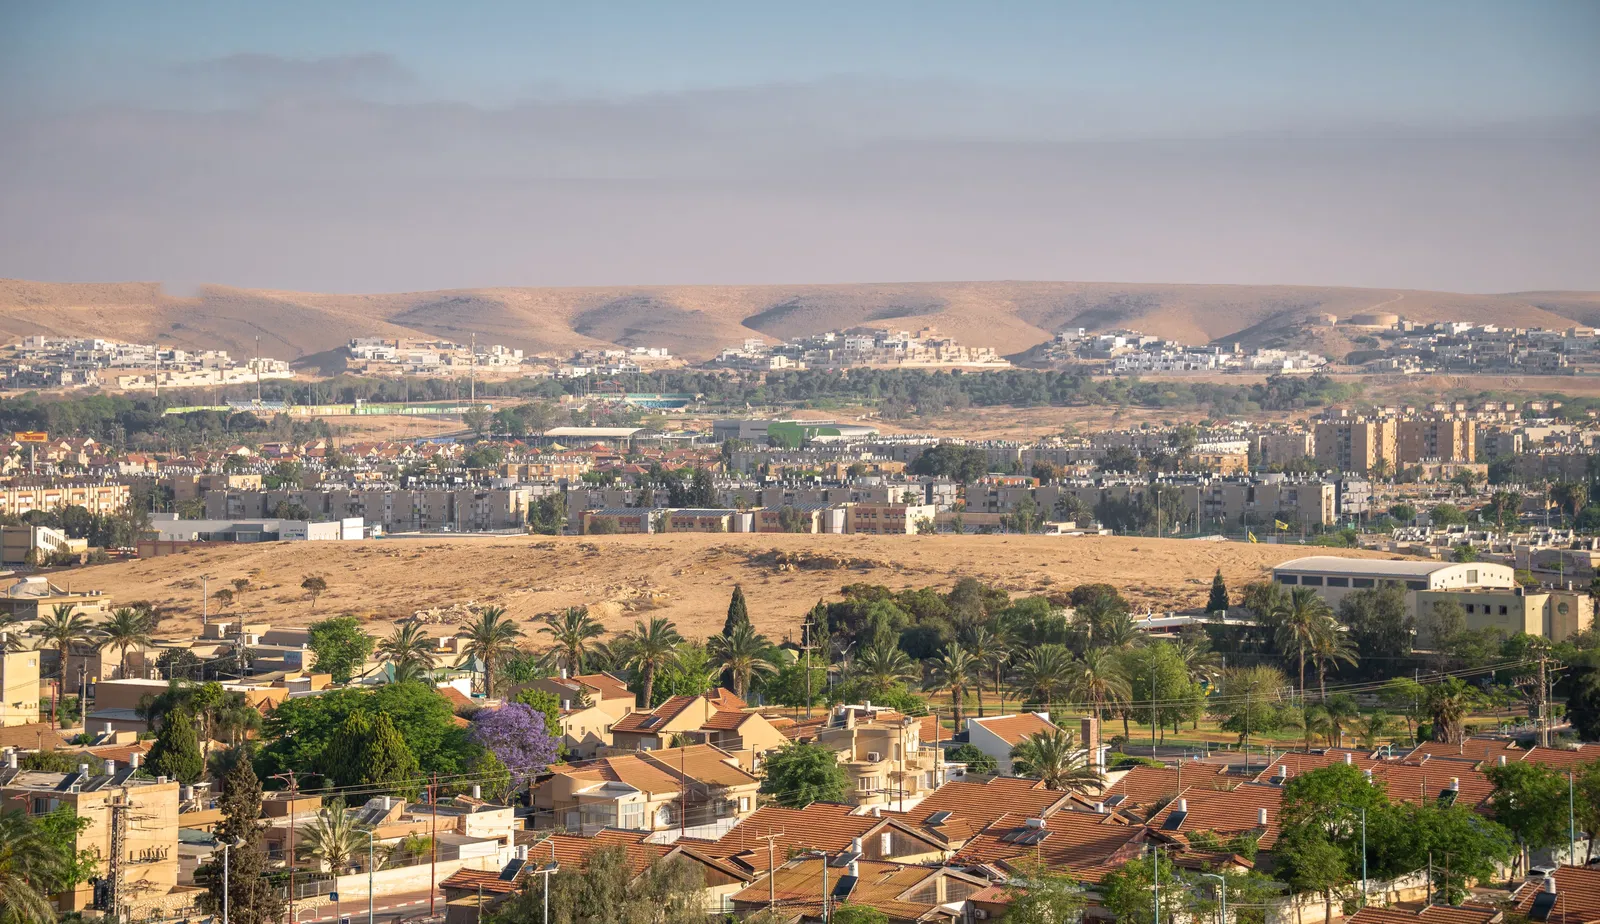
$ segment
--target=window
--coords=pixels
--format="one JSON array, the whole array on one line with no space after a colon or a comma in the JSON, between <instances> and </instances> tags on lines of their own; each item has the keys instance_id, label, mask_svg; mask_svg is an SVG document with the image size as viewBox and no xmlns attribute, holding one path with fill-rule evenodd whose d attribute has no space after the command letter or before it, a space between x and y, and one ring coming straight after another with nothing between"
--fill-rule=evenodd
<instances>
[{"instance_id":1,"label":"window","mask_svg":"<svg viewBox=\"0 0 1600 924\"><path fill-rule=\"evenodd\" d=\"M1505 605L1500 605L1498 608L1499 615L1508 615L1508 607Z\"/></svg>"},{"instance_id":2,"label":"window","mask_svg":"<svg viewBox=\"0 0 1600 924\"><path fill-rule=\"evenodd\" d=\"M1283 574L1277 575L1277 580L1280 584L1287 585L1294 585L1298 583L1298 579L1295 575Z\"/></svg>"},{"instance_id":3,"label":"window","mask_svg":"<svg viewBox=\"0 0 1600 924\"><path fill-rule=\"evenodd\" d=\"M1470 614L1475 613L1475 605L1470 603L1465 604L1463 608L1465 613Z\"/></svg>"},{"instance_id":4,"label":"window","mask_svg":"<svg viewBox=\"0 0 1600 924\"><path fill-rule=\"evenodd\" d=\"M627 829L644 829L644 805L640 803L629 803L621 805L621 814L620 827Z\"/></svg>"},{"instance_id":5,"label":"window","mask_svg":"<svg viewBox=\"0 0 1600 924\"><path fill-rule=\"evenodd\" d=\"M1406 581L1405 583L1407 588L1411 590L1424 590L1428 589L1428 585L1426 581Z\"/></svg>"},{"instance_id":6,"label":"window","mask_svg":"<svg viewBox=\"0 0 1600 924\"><path fill-rule=\"evenodd\" d=\"M1349 578L1343 577L1335 577L1331 576L1326 579L1327 586L1334 587L1349 587Z\"/></svg>"},{"instance_id":7,"label":"window","mask_svg":"<svg viewBox=\"0 0 1600 924\"><path fill-rule=\"evenodd\" d=\"M750 811L750 798L746 796L741 796L738 800L738 812L743 813Z\"/></svg>"},{"instance_id":8,"label":"window","mask_svg":"<svg viewBox=\"0 0 1600 924\"><path fill-rule=\"evenodd\" d=\"M1558 613L1564 616L1569 614L1569 604L1565 602L1558 603L1557 609Z\"/></svg>"},{"instance_id":9,"label":"window","mask_svg":"<svg viewBox=\"0 0 1600 924\"><path fill-rule=\"evenodd\" d=\"M1472 584L1478 583L1478 570L1474 569L1469 569L1466 573L1466 579L1467 583Z\"/></svg>"},{"instance_id":10,"label":"window","mask_svg":"<svg viewBox=\"0 0 1600 924\"><path fill-rule=\"evenodd\" d=\"M612 827L617 825L617 806L613 803L594 803L580 806L581 823L583 827Z\"/></svg>"},{"instance_id":11,"label":"window","mask_svg":"<svg viewBox=\"0 0 1600 924\"><path fill-rule=\"evenodd\" d=\"M891 832L885 831L880 835L880 857L888 857L893 855L893 836Z\"/></svg>"},{"instance_id":12,"label":"window","mask_svg":"<svg viewBox=\"0 0 1600 924\"><path fill-rule=\"evenodd\" d=\"M1300 584L1307 586L1323 586L1323 576L1306 575L1301 577Z\"/></svg>"},{"instance_id":13,"label":"window","mask_svg":"<svg viewBox=\"0 0 1600 924\"><path fill-rule=\"evenodd\" d=\"M1351 579L1351 586L1355 588L1372 588L1376 585L1374 579L1357 577Z\"/></svg>"}]
</instances>

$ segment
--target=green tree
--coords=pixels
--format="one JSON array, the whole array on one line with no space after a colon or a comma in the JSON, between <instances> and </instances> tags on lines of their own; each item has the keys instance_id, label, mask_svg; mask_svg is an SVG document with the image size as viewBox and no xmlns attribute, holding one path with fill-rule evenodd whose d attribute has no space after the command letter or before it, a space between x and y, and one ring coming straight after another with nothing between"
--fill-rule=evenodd
<instances>
[{"instance_id":1,"label":"green tree","mask_svg":"<svg viewBox=\"0 0 1600 924\"><path fill-rule=\"evenodd\" d=\"M205 766L191 715L185 710L180 709L166 715L149 754L149 766L152 773L167 776L187 784L198 782L204 772Z\"/></svg>"},{"instance_id":2,"label":"green tree","mask_svg":"<svg viewBox=\"0 0 1600 924\"><path fill-rule=\"evenodd\" d=\"M643 621L636 621L635 627L618 640L622 662L627 668L638 672L642 678L644 703L650 708L656 674L679 659L678 646L683 640L673 623L664 617L653 617L648 624Z\"/></svg>"},{"instance_id":3,"label":"green tree","mask_svg":"<svg viewBox=\"0 0 1600 924\"><path fill-rule=\"evenodd\" d=\"M0 920L9 924L54 924L58 917L50 902L51 896L71 889L95 875L98 869L98 860L92 851L76 849L78 834L89 825L88 819L79 817L71 806L64 805L44 815L31 818L23 811L0 812Z\"/></svg>"},{"instance_id":4,"label":"green tree","mask_svg":"<svg viewBox=\"0 0 1600 924\"><path fill-rule=\"evenodd\" d=\"M561 703L557 694L531 687L518 691L513 698L513 701L527 705L541 712L545 718L545 728L552 734L558 734L562 726L560 716Z\"/></svg>"},{"instance_id":5,"label":"green tree","mask_svg":"<svg viewBox=\"0 0 1600 924\"><path fill-rule=\"evenodd\" d=\"M1159 641L1128 653L1124 664L1132 689L1132 718L1146 724L1153 720L1160 728L1162 739L1167 728L1179 729L1182 723L1199 715L1203 704L1203 691L1193 681L1176 645L1166 640Z\"/></svg>"},{"instance_id":6,"label":"green tree","mask_svg":"<svg viewBox=\"0 0 1600 924\"><path fill-rule=\"evenodd\" d=\"M777 672L773 646L765 636L757 633L748 619L732 621L731 631L708 639L707 648L713 663L732 679L735 694L742 699L746 697L753 677ZM736 602L742 606L742 595L736 586ZM730 621L734 615L730 605Z\"/></svg>"},{"instance_id":7,"label":"green tree","mask_svg":"<svg viewBox=\"0 0 1600 924\"><path fill-rule=\"evenodd\" d=\"M69 684L64 672L73 648L93 646L94 642L94 628L85 614L77 612L75 604L61 604L53 607L51 612L40 617L34 632L38 639L37 648L53 648L58 654L58 669L62 689Z\"/></svg>"},{"instance_id":8,"label":"green tree","mask_svg":"<svg viewBox=\"0 0 1600 924\"><path fill-rule=\"evenodd\" d=\"M1040 780L1046 789L1073 792L1098 792L1105 787L1105 778L1090 762L1085 749L1075 746L1072 733L1057 729L1051 731L1034 733L1014 747L1010 755L1013 771L1016 775Z\"/></svg>"},{"instance_id":9,"label":"green tree","mask_svg":"<svg viewBox=\"0 0 1600 924\"><path fill-rule=\"evenodd\" d=\"M876 640L857 652L849 667L851 677L861 682L866 690L874 694L882 694L903 681L913 679L917 676L917 670L910 658L893 640L884 638Z\"/></svg>"},{"instance_id":10,"label":"green tree","mask_svg":"<svg viewBox=\"0 0 1600 924\"><path fill-rule=\"evenodd\" d=\"M964 705L967 691L981 680L982 667L976 659L958 644L950 644L939 657L931 662L932 672L924 688L930 690L948 690L951 696L955 726L959 729L964 727Z\"/></svg>"},{"instance_id":11,"label":"green tree","mask_svg":"<svg viewBox=\"0 0 1600 924\"><path fill-rule=\"evenodd\" d=\"M593 640L604 636L604 629L589 613L586 607L568 607L560 613L547 615L538 633L550 636L553 646L548 657L554 665L565 668L574 675L583 673L585 669L585 659L593 647Z\"/></svg>"},{"instance_id":12,"label":"green tree","mask_svg":"<svg viewBox=\"0 0 1600 924\"><path fill-rule=\"evenodd\" d=\"M703 924L707 919L704 897L704 881L697 864L679 857L654 860L641 874L631 865L627 850L619 845L597 847L576 864L562 863L560 871L549 877L548 920L557 924ZM544 924L544 877L528 877L523 888L491 914L485 915L486 924Z\"/></svg>"},{"instance_id":13,"label":"green tree","mask_svg":"<svg viewBox=\"0 0 1600 924\"><path fill-rule=\"evenodd\" d=\"M1467 519L1465 513L1457 506L1446 502L1433 506L1429 513L1431 523L1435 526L1442 527L1466 525Z\"/></svg>"},{"instance_id":14,"label":"green tree","mask_svg":"<svg viewBox=\"0 0 1600 924\"><path fill-rule=\"evenodd\" d=\"M310 825L302 828L296 846L300 858L316 861L318 870L337 874L345 870L359 853L364 852L368 846L367 832L360 829L355 822L355 816L348 812L343 798L336 798L323 806Z\"/></svg>"},{"instance_id":15,"label":"green tree","mask_svg":"<svg viewBox=\"0 0 1600 924\"><path fill-rule=\"evenodd\" d=\"M1362 812L1370 813L1389 804L1383 785L1368 781L1360 770L1352 765L1334 764L1293 777L1285 784L1279 818L1278 854L1286 882L1298 889L1323 893L1330 919L1333 893L1350 882L1360 867L1360 836Z\"/></svg>"},{"instance_id":16,"label":"green tree","mask_svg":"<svg viewBox=\"0 0 1600 924\"><path fill-rule=\"evenodd\" d=\"M1009 902L1005 915L1008 924L1060 924L1080 920L1086 902L1083 887L1071 875L1053 874L1043 868L1025 869L1006 884Z\"/></svg>"},{"instance_id":17,"label":"green tree","mask_svg":"<svg viewBox=\"0 0 1600 924\"><path fill-rule=\"evenodd\" d=\"M813 802L844 802L851 789L850 778L832 750L820 745L795 743L770 753L766 759L762 792L769 794L778 805L791 808L801 808Z\"/></svg>"},{"instance_id":18,"label":"green tree","mask_svg":"<svg viewBox=\"0 0 1600 924\"><path fill-rule=\"evenodd\" d=\"M420 773L417 759L387 713L357 711L350 714L341 725L338 736L324 752L318 771L336 787L373 786L389 786L413 788Z\"/></svg>"},{"instance_id":19,"label":"green tree","mask_svg":"<svg viewBox=\"0 0 1600 924\"><path fill-rule=\"evenodd\" d=\"M459 627L457 635L464 640L462 651L463 662L474 657L483 665L484 697L492 699L494 695L494 682L497 662L517 651L517 639L522 636L522 631L506 614L504 607L490 606L479 611L475 620Z\"/></svg>"},{"instance_id":20,"label":"green tree","mask_svg":"<svg viewBox=\"0 0 1600 924\"><path fill-rule=\"evenodd\" d=\"M1464 717L1482 701L1481 694L1458 678L1448 677L1441 682L1426 686L1426 707L1431 718L1435 740L1451 743L1458 743L1465 739Z\"/></svg>"},{"instance_id":21,"label":"green tree","mask_svg":"<svg viewBox=\"0 0 1600 924\"><path fill-rule=\"evenodd\" d=\"M283 902L269 876L264 841L264 824L261 820L261 786L248 755L246 751L222 781L219 802L222 817L213 831L219 841L233 845L228 852L227 900L231 924L276 924L284 917ZM220 916L224 902L223 854L219 851L195 878L207 884L207 894L201 897L202 908L208 913Z\"/></svg>"},{"instance_id":22,"label":"green tree","mask_svg":"<svg viewBox=\"0 0 1600 924\"><path fill-rule=\"evenodd\" d=\"M1208 613L1226 611L1230 606L1227 588L1219 566L1214 575L1206 607Z\"/></svg>"},{"instance_id":23,"label":"green tree","mask_svg":"<svg viewBox=\"0 0 1600 924\"><path fill-rule=\"evenodd\" d=\"M1016 680L1027 695L1027 703L1038 704L1047 712L1052 702L1059 699L1067 690L1074 676L1073 659L1070 651L1063 645L1050 643L1039 645L1028 652L1027 657L1015 665Z\"/></svg>"},{"instance_id":24,"label":"green tree","mask_svg":"<svg viewBox=\"0 0 1600 924\"><path fill-rule=\"evenodd\" d=\"M328 590L328 583L326 578L320 575L312 574L304 576L300 586L311 598L313 611L315 611L318 600L322 594Z\"/></svg>"},{"instance_id":25,"label":"green tree","mask_svg":"<svg viewBox=\"0 0 1600 924\"><path fill-rule=\"evenodd\" d=\"M1112 914L1114 920L1131 924L1153 924L1156 920L1156 881L1159 876L1160 921L1175 921L1187 915L1192 895L1180 880L1179 873L1169 858L1159 850L1150 855L1130 860L1102 878L1100 885L1101 904Z\"/></svg>"},{"instance_id":26,"label":"green tree","mask_svg":"<svg viewBox=\"0 0 1600 924\"><path fill-rule=\"evenodd\" d=\"M846 903L832 909L830 913L831 924L889 924L890 919L886 913L875 907L870 905Z\"/></svg>"},{"instance_id":27,"label":"green tree","mask_svg":"<svg viewBox=\"0 0 1600 924\"><path fill-rule=\"evenodd\" d=\"M279 704L268 717L262 739L268 743L259 758L264 774L269 775L291 769L321 768L329 759L323 755L338 740L346 720L357 711L388 716L423 771L448 775L463 772L479 750L468 742L466 730L457 725L451 702L427 685L411 683L386 684L374 689L353 688L330 690L313 697L292 698Z\"/></svg>"},{"instance_id":28,"label":"green tree","mask_svg":"<svg viewBox=\"0 0 1600 924\"><path fill-rule=\"evenodd\" d=\"M1516 868L1524 868L1528 851L1547 848L1566 841L1568 832L1568 783L1564 775L1543 764L1522 761L1501 766L1486 767L1483 771L1495 789L1489 800L1496 820L1510 832L1520 847Z\"/></svg>"},{"instance_id":29,"label":"green tree","mask_svg":"<svg viewBox=\"0 0 1600 924\"><path fill-rule=\"evenodd\" d=\"M374 640L361 630L359 621L352 616L326 618L309 626L307 645L316 656L314 667L319 671L329 673L336 683L348 683L354 671L363 666L374 647Z\"/></svg>"},{"instance_id":30,"label":"green tree","mask_svg":"<svg viewBox=\"0 0 1600 924\"><path fill-rule=\"evenodd\" d=\"M1458 905L1466 896L1467 885L1475 881L1492 881L1500 876L1500 865L1509 862L1516 852L1511 834L1503 827L1462 805L1430 803L1393 803L1368 812L1367 821L1368 874L1373 878L1385 881L1427 866L1430 854L1435 860L1433 881L1439 902ZM1438 862L1448 857L1449 863Z\"/></svg>"},{"instance_id":31,"label":"green tree","mask_svg":"<svg viewBox=\"0 0 1600 924\"><path fill-rule=\"evenodd\" d=\"M731 595L722 632L723 637L730 636L738 625L749 623L747 603L741 584L736 583Z\"/></svg>"},{"instance_id":32,"label":"green tree","mask_svg":"<svg viewBox=\"0 0 1600 924\"><path fill-rule=\"evenodd\" d=\"M118 607L98 628L100 635L99 647L103 649L110 648L118 651L118 678L127 678L126 657L129 648L149 646L151 638L148 616L130 607Z\"/></svg>"},{"instance_id":33,"label":"green tree","mask_svg":"<svg viewBox=\"0 0 1600 924\"><path fill-rule=\"evenodd\" d=\"M995 758L970 743L964 743L946 752L945 757L950 762L967 764L968 773L983 775L994 775L998 773L998 763Z\"/></svg>"},{"instance_id":34,"label":"green tree","mask_svg":"<svg viewBox=\"0 0 1600 924\"><path fill-rule=\"evenodd\" d=\"M408 621L396 626L388 637L377 643L376 651L378 655L394 664L397 668L406 665L412 665L426 672L435 669L437 647L420 622Z\"/></svg>"}]
</instances>

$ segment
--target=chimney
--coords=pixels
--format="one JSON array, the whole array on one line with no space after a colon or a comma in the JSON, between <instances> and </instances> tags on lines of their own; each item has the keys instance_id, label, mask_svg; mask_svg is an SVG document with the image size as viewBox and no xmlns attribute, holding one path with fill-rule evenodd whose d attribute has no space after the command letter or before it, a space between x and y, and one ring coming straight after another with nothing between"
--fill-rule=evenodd
<instances>
[{"instance_id":1,"label":"chimney","mask_svg":"<svg viewBox=\"0 0 1600 924\"><path fill-rule=\"evenodd\" d=\"M1353 755L1347 751L1344 755L1344 763L1348 766L1353 765Z\"/></svg>"},{"instance_id":2,"label":"chimney","mask_svg":"<svg viewBox=\"0 0 1600 924\"><path fill-rule=\"evenodd\" d=\"M1506 766L1507 762L1507 757L1503 754L1498 756L1498 766L1502 767Z\"/></svg>"},{"instance_id":3,"label":"chimney","mask_svg":"<svg viewBox=\"0 0 1600 924\"><path fill-rule=\"evenodd\" d=\"M1459 793L1460 789L1460 782L1458 777L1452 777L1448 788L1449 791Z\"/></svg>"},{"instance_id":4,"label":"chimney","mask_svg":"<svg viewBox=\"0 0 1600 924\"><path fill-rule=\"evenodd\" d=\"M1176 811L1180 813L1187 813L1188 809L1188 806L1186 798L1179 798L1177 801L1177 807Z\"/></svg>"},{"instance_id":5,"label":"chimney","mask_svg":"<svg viewBox=\"0 0 1600 924\"><path fill-rule=\"evenodd\" d=\"M1268 809L1264 807L1258 809L1258 825L1265 827L1268 823Z\"/></svg>"},{"instance_id":6,"label":"chimney","mask_svg":"<svg viewBox=\"0 0 1600 924\"><path fill-rule=\"evenodd\" d=\"M471 790L472 798L477 799L482 799L481 790L481 784L473 784Z\"/></svg>"},{"instance_id":7,"label":"chimney","mask_svg":"<svg viewBox=\"0 0 1600 924\"><path fill-rule=\"evenodd\" d=\"M526 860L528 856L528 851L529 849L527 845L520 845L515 848L515 856L517 859Z\"/></svg>"}]
</instances>

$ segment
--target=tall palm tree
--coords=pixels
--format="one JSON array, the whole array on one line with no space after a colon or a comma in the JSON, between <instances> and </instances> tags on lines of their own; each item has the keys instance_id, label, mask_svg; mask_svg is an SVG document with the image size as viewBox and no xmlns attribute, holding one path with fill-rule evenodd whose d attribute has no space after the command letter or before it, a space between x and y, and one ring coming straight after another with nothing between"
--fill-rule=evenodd
<instances>
[{"instance_id":1,"label":"tall palm tree","mask_svg":"<svg viewBox=\"0 0 1600 924\"><path fill-rule=\"evenodd\" d=\"M126 654L128 649L135 646L142 647L150 645L151 637L147 616L129 607L119 607L114 610L109 617L97 627L101 635L99 642L100 649L111 648L119 650L118 678L126 678Z\"/></svg>"},{"instance_id":2,"label":"tall palm tree","mask_svg":"<svg viewBox=\"0 0 1600 924\"><path fill-rule=\"evenodd\" d=\"M908 655L891 639L880 639L859 650L851 662L848 672L853 676L863 679L876 694L886 692L900 682L913 679L918 675L916 667Z\"/></svg>"},{"instance_id":3,"label":"tall palm tree","mask_svg":"<svg viewBox=\"0 0 1600 924\"><path fill-rule=\"evenodd\" d=\"M1298 710L1298 716L1288 718L1287 724L1293 727L1299 727L1303 733L1304 747L1309 751L1313 746L1318 737L1326 738L1331 735L1332 723L1326 708L1320 704L1312 704Z\"/></svg>"},{"instance_id":4,"label":"tall palm tree","mask_svg":"<svg viewBox=\"0 0 1600 924\"><path fill-rule=\"evenodd\" d=\"M1451 743L1461 743L1465 734L1463 720L1482 700L1474 689L1458 678L1450 677L1440 683L1429 686L1427 693L1427 708L1431 716L1435 740Z\"/></svg>"},{"instance_id":5,"label":"tall palm tree","mask_svg":"<svg viewBox=\"0 0 1600 924\"><path fill-rule=\"evenodd\" d=\"M619 642L622 649L620 660L627 669L638 671L643 678L644 709L652 708L653 685L656 674L660 669L676 663L678 656L677 647L683 640L673 623L664 617L655 617L648 624L637 620L634 628L623 635Z\"/></svg>"},{"instance_id":6,"label":"tall palm tree","mask_svg":"<svg viewBox=\"0 0 1600 924\"><path fill-rule=\"evenodd\" d=\"M933 672L929 689L948 690L952 696L953 717L958 734L962 730L964 714L964 700L968 689L981 679L982 666L974 655L957 644L952 643L944 649L940 656L930 661Z\"/></svg>"},{"instance_id":7,"label":"tall palm tree","mask_svg":"<svg viewBox=\"0 0 1600 924\"><path fill-rule=\"evenodd\" d=\"M974 686L977 696L977 705L980 718L985 715L983 691L984 670L1008 654L1008 648L1004 636L980 624L966 634L964 649L975 659L977 672L974 678ZM997 672L995 679L995 692L1000 695L1000 684Z\"/></svg>"},{"instance_id":8,"label":"tall palm tree","mask_svg":"<svg viewBox=\"0 0 1600 924\"><path fill-rule=\"evenodd\" d=\"M1102 648L1090 648L1079 658L1073 661L1067 683L1067 691L1074 700L1092 704L1096 717L1101 717L1106 708L1128 703L1132 697L1132 689L1121 661L1114 653Z\"/></svg>"},{"instance_id":9,"label":"tall palm tree","mask_svg":"<svg viewBox=\"0 0 1600 924\"><path fill-rule=\"evenodd\" d=\"M336 799L320 811L311 825L300 832L301 839L297 847L302 858L316 860L324 870L336 873L346 868L358 853L365 850L368 844L367 834L355 824L355 816L347 812L343 799Z\"/></svg>"},{"instance_id":10,"label":"tall palm tree","mask_svg":"<svg viewBox=\"0 0 1600 924\"><path fill-rule=\"evenodd\" d=\"M1353 726L1361 717L1361 712L1358 704L1352 696L1345 694L1323 700L1321 704L1327 718L1328 745L1335 747L1342 746L1346 728Z\"/></svg>"},{"instance_id":11,"label":"tall palm tree","mask_svg":"<svg viewBox=\"0 0 1600 924\"><path fill-rule=\"evenodd\" d=\"M1098 644L1117 652L1140 646L1146 640L1146 636L1134 621L1132 616L1125 612L1117 612L1108 617L1102 627Z\"/></svg>"},{"instance_id":12,"label":"tall palm tree","mask_svg":"<svg viewBox=\"0 0 1600 924\"><path fill-rule=\"evenodd\" d=\"M1307 587L1296 587L1286 600L1281 601L1275 614L1277 642L1279 648L1286 653L1292 653L1297 660L1299 673L1299 688L1303 695L1305 688L1305 665L1313 650L1322 619L1330 613L1327 603L1313 590Z\"/></svg>"},{"instance_id":13,"label":"tall palm tree","mask_svg":"<svg viewBox=\"0 0 1600 924\"><path fill-rule=\"evenodd\" d=\"M744 698L754 675L776 673L777 667L773 659L773 645L765 636L758 633L748 621L737 621L728 635L713 636L709 639L707 647L713 663L721 670L731 675L735 687L734 692L740 699Z\"/></svg>"},{"instance_id":14,"label":"tall palm tree","mask_svg":"<svg viewBox=\"0 0 1600 924\"><path fill-rule=\"evenodd\" d=\"M1039 779L1048 790L1073 792L1098 792L1105 787L1105 778L1090 762L1084 749L1075 746L1073 736L1069 731L1057 730L1038 732L1018 744L1011 753L1013 772L1021 776Z\"/></svg>"},{"instance_id":15,"label":"tall palm tree","mask_svg":"<svg viewBox=\"0 0 1600 924\"><path fill-rule=\"evenodd\" d=\"M1046 643L1035 648L1016 667L1017 680L1030 695L1032 702L1042 704L1047 712L1051 703L1067 686L1072 673L1072 655L1065 646Z\"/></svg>"},{"instance_id":16,"label":"tall palm tree","mask_svg":"<svg viewBox=\"0 0 1600 924\"><path fill-rule=\"evenodd\" d=\"M553 642L552 656L556 663L575 675L584 672L585 656L591 647L590 641L604 635L604 629L588 612L586 607L568 607L561 613L546 616L544 625L540 627L539 632L550 636Z\"/></svg>"},{"instance_id":17,"label":"tall palm tree","mask_svg":"<svg viewBox=\"0 0 1600 924\"><path fill-rule=\"evenodd\" d=\"M1350 644L1343 629L1331 613L1325 613L1315 621L1310 652L1316 665L1319 682L1319 695L1322 702L1327 703L1326 682L1326 672L1330 663L1343 663L1353 667L1358 661L1356 649Z\"/></svg>"},{"instance_id":18,"label":"tall palm tree","mask_svg":"<svg viewBox=\"0 0 1600 924\"><path fill-rule=\"evenodd\" d=\"M1204 635L1183 634L1173 644L1174 650L1184 664L1189 680L1196 684L1213 682L1220 675L1222 668L1221 660L1217 653L1211 650L1208 640Z\"/></svg>"},{"instance_id":19,"label":"tall palm tree","mask_svg":"<svg viewBox=\"0 0 1600 924\"><path fill-rule=\"evenodd\" d=\"M38 827L22 811L0 812L0 920L22 924L52 924L58 919L44 886L61 872L62 861L60 852L47 842Z\"/></svg>"},{"instance_id":20,"label":"tall palm tree","mask_svg":"<svg viewBox=\"0 0 1600 924\"><path fill-rule=\"evenodd\" d=\"M58 652L61 675L61 680L56 689L57 697L67 683L66 670L67 662L72 649L77 646L92 646L94 637L94 628L85 614L76 612L76 604L62 604L54 606L51 613L40 618L38 627L34 630L39 637L37 647L41 649L53 648ZM52 715L56 712L53 704Z\"/></svg>"},{"instance_id":21,"label":"tall palm tree","mask_svg":"<svg viewBox=\"0 0 1600 924\"><path fill-rule=\"evenodd\" d=\"M431 671L420 663L415 661L395 662L388 683L403 683L410 682L425 683L429 682L432 676Z\"/></svg>"},{"instance_id":22,"label":"tall palm tree","mask_svg":"<svg viewBox=\"0 0 1600 924\"><path fill-rule=\"evenodd\" d=\"M522 636L521 630L507 617L503 607L486 607L479 612L477 621L461 626L457 634L466 640L463 659L477 657L484 664L484 693L487 698L493 698L493 683L496 661L516 650L516 639Z\"/></svg>"},{"instance_id":23,"label":"tall palm tree","mask_svg":"<svg viewBox=\"0 0 1600 924\"><path fill-rule=\"evenodd\" d=\"M376 647L376 653L394 664L397 669L403 665L413 665L426 671L435 668L437 647L419 622L408 621L396 626L388 637L380 641Z\"/></svg>"},{"instance_id":24,"label":"tall palm tree","mask_svg":"<svg viewBox=\"0 0 1600 924\"><path fill-rule=\"evenodd\" d=\"M1391 732L1393 727L1392 719L1387 713L1380 710L1367 715L1357 726L1361 739L1363 748L1374 751L1378 746L1378 740Z\"/></svg>"}]
</instances>

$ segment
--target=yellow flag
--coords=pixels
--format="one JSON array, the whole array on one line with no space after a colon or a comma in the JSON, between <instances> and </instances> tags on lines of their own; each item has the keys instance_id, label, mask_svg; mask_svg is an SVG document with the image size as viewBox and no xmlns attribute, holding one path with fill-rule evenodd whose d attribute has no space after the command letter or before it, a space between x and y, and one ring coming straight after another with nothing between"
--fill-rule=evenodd
<instances>
[{"instance_id":1,"label":"yellow flag","mask_svg":"<svg viewBox=\"0 0 1600 924\"><path fill-rule=\"evenodd\" d=\"M1247 535L1249 543L1257 543L1258 541L1257 537L1254 535L1253 531L1247 531Z\"/></svg>"},{"instance_id":2,"label":"yellow flag","mask_svg":"<svg viewBox=\"0 0 1600 924\"><path fill-rule=\"evenodd\" d=\"M1280 520L1275 519L1274 522L1275 527L1280 530L1287 530L1290 528L1288 524Z\"/></svg>"}]
</instances>

